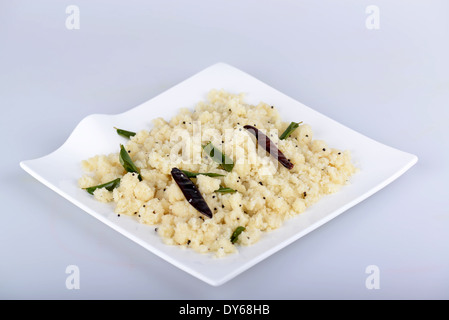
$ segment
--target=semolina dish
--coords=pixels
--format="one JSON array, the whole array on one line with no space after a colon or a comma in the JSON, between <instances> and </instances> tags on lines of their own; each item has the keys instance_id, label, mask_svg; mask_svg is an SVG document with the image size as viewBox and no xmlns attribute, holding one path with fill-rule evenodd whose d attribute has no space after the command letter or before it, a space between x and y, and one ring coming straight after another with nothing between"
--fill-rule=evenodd
<instances>
[{"instance_id":1,"label":"semolina dish","mask_svg":"<svg viewBox=\"0 0 449 320\"><path fill-rule=\"evenodd\" d=\"M304 123L307 119L292 119L299 122L286 122L281 119L275 106L261 102L256 105L246 104L243 94L234 94L219 90L210 90L206 101L200 101L193 110L183 109L169 121L159 118L153 120L153 126L135 133L117 128L117 132L127 137L114 153L107 155L97 155L82 162L84 174L78 181L80 188L87 189L98 201L114 203L115 214L132 216L141 223L154 226L157 233L166 244L187 247L201 253L210 253L218 257L237 252L239 245L251 245L257 242L264 233L279 228L284 221L302 213L324 196L338 191L356 171L348 151L339 150L329 146L323 140L313 139L312 127Z\"/></svg>"}]
</instances>

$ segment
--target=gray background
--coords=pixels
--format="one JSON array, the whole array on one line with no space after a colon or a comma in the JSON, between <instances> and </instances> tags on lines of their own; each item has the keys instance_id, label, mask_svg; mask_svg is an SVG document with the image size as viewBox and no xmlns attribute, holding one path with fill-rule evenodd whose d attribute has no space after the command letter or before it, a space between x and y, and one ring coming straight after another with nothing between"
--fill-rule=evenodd
<instances>
[{"instance_id":1,"label":"gray background","mask_svg":"<svg viewBox=\"0 0 449 320\"><path fill-rule=\"evenodd\" d=\"M449 25L447 1L332 1L235 1L86 1L10 1L0 0L0 96L2 140L0 251L0 297L4 299L395 299L449 299L449 214L448 187L449 137L448 132L449 110ZM59 147L83 117L93 113L113 114L123 112L151 98L215 62L226 62L251 74L279 90L343 124L379 141L419 156L418 164L386 188L220 287L212 287L174 267L106 226L56 194L20 169L19 162L48 154ZM65 8L72 3L80 7L80 30L67 30ZM367 30L365 8L372 3L380 8L380 30ZM380 290L367 290L365 267L373 264L380 268ZM80 290L68 290L65 285L67 266L73 264L80 268Z\"/></svg>"}]
</instances>

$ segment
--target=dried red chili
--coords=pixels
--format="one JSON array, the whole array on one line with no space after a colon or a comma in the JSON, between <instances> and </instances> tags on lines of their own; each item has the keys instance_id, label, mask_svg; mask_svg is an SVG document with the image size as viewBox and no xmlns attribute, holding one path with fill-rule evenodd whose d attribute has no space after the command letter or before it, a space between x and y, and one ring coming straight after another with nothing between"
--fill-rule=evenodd
<instances>
[{"instance_id":1,"label":"dried red chili","mask_svg":"<svg viewBox=\"0 0 449 320\"><path fill-rule=\"evenodd\" d=\"M171 175L183 193L188 202L196 209L201 213L205 215L210 218L212 218L212 213L206 202L199 191L195 184L187 177L187 175L177 168L173 168L171 171Z\"/></svg>"},{"instance_id":2,"label":"dried red chili","mask_svg":"<svg viewBox=\"0 0 449 320\"><path fill-rule=\"evenodd\" d=\"M266 135L261 132L256 128L250 125L245 125L244 128L250 132L255 136L258 143L261 146L268 152L276 159L285 167L288 169L292 169L294 166L285 156L275 145Z\"/></svg>"}]
</instances>

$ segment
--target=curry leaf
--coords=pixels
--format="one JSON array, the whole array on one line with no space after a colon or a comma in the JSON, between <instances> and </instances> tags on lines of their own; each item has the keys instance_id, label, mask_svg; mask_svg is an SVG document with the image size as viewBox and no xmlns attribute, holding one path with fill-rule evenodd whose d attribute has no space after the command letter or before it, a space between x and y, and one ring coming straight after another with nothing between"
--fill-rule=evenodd
<instances>
[{"instance_id":1,"label":"curry leaf","mask_svg":"<svg viewBox=\"0 0 449 320\"><path fill-rule=\"evenodd\" d=\"M116 128L117 134L118 134L124 137L129 139L130 138L133 136L137 135L136 134L135 132L125 130L114 127L115 130Z\"/></svg>"},{"instance_id":2,"label":"curry leaf","mask_svg":"<svg viewBox=\"0 0 449 320\"><path fill-rule=\"evenodd\" d=\"M281 140L283 140L289 137L293 132L293 131L297 129L302 122L302 121L298 123L294 122L291 122L289 126L287 128L281 135L279 138Z\"/></svg>"},{"instance_id":3,"label":"curry leaf","mask_svg":"<svg viewBox=\"0 0 449 320\"><path fill-rule=\"evenodd\" d=\"M223 187L218 188L220 189L215 190L215 192L226 193L233 193L237 192L237 191L231 188Z\"/></svg>"},{"instance_id":4,"label":"curry leaf","mask_svg":"<svg viewBox=\"0 0 449 320\"><path fill-rule=\"evenodd\" d=\"M234 164L233 160L227 156L223 153L210 142L204 146L203 147L204 151L211 157L213 161L219 163L224 170L229 172L233 170Z\"/></svg>"},{"instance_id":5,"label":"curry leaf","mask_svg":"<svg viewBox=\"0 0 449 320\"><path fill-rule=\"evenodd\" d=\"M98 189L105 188L109 191L113 191L112 190L120 185L120 182L121 178L117 178L109 182L99 185L86 188L84 188L87 192L93 195L94 191Z\"/></svg>"},{"instance_id":6,"label":"curry leaf","mask_svg":"<svg viewBox=\"0 0 449 320\"><path fill-rule=\"evenodd\" d=\"M199 175L203 175L211 177L217 177L224 176L224 175L216 173L200 173L190 172L185 170L181 170L187 177L191 178L195 178Z\"/></svg>"},{"instance_id":7,"label":"curry leaf","mask_svg":"<svg viewBox=\"0 0 449 320\"><path fill-rule=\"evenodd\" d=\"M136 167L128 153L122 144L121 143L120 148L121 148L119 156L119 160L122 165L127 172L133 173L137 173L138 175L139 180L142 181L142 178L140 174L140 170Z\"/></svg>"},{"instance_id":8,"label":"curry leaf","mask_svg":"<svg viewBox=\"0 0 449 320\"><path fill-rule=\"evenodd\" d=\"M230 240L233 244L237 241L240 234L244 231L245 231L245 227L241 226L240 226L238 227L237 227L231 236Z\"/></svg>"}]
</instances>

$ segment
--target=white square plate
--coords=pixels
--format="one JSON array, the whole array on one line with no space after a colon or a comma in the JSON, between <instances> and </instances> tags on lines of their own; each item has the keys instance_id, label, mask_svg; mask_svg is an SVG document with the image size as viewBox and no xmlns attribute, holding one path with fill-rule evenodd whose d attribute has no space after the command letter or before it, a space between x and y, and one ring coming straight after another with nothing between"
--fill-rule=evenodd
<instances>
[{"instance_id":1,"label":"white square plate","mask_svg":"<svg viewBox=\"0 0 449 320\"><path fill-rule=\"evenodd\" d=\"M262 260L325 223L370 196L396 179L417 162L417 157L382 144L364 136L334 121L287 96L249 75L222 62L211 66L154 98L124 113L116 115L90 115L80 122L64 144L54 152L41 158L20 162L21 167L38 180L71 202L96 218L165 260L194 276L214 286L221 285ZM261 101L277 106L283 120L299 119L312 126L315 138L323 139L332 147L351 151L353 160L360 171L351 178L351 184L342 188L338 193L326 197L300 215L288 221L280 228L264 235L258 243L249 247L239 247L239 253L219 259L177 247L165 245L154 231L154 227L143 225L133 218L124 216L118 217L114 213L112 204L104 204L94 200L92 196L78 187L77 180L82 174L81 161L97 154L105 154L117 152L117 147L124 139L111 130L114 126L134 131L149 128L151 120L157 117L169 119L177 113L181 107L193 108L198 101L205 100L207 92L213 88L222 89L235 93L243 92L247 94L245 100L253 105Z\"/></svg>"}]
</instances>

